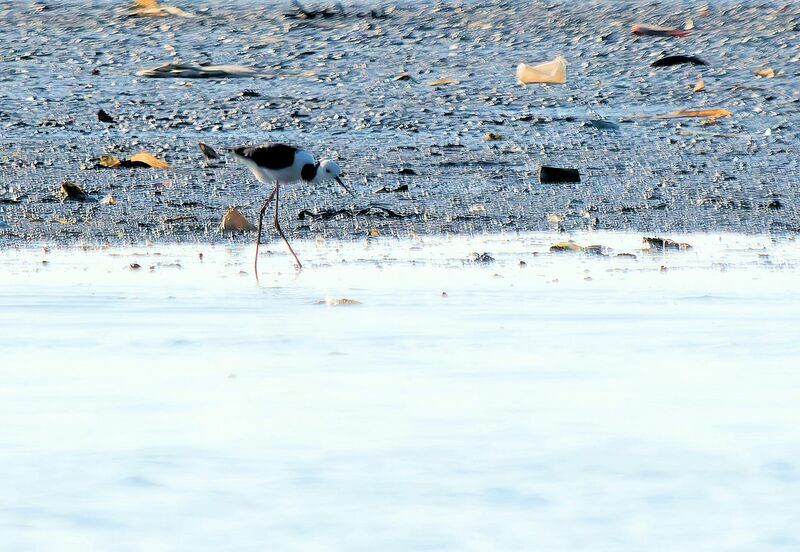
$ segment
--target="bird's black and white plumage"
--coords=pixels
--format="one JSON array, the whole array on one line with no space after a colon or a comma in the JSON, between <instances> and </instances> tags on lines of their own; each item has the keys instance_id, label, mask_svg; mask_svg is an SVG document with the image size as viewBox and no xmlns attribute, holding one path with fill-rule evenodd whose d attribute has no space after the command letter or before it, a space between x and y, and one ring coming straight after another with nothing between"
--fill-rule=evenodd
<instances>
[{"instance_id":1,"label":"bird's black and white plumage","mask_svg":"<svg viewBox=\"0 0 800 552\"><path fill-rule=\"evenodd\" d=\"M274 183L275 187L262 206L260 211L254 268L258 277L257 267L258 251L264 214L270 202L275 198L274 226L284 240L295 259L299 268L303 267L280 227L278 219L278 199L280 185L297 182L318 183L328 180L335 180L344 188L352 194L340 179L341 170L336 162L331 160L323 160L318 164L310 152L284 143L270 143L261 145L236 147L231 150L236 159L249 168L259 181L266 184Z\"/></svg>"},{"instance_id":2,"label":"bird's black and white plumage","mask_svg":"<svg viewBox=\"0 0 800 552\"><path fill-rule=\"evenodd\" d=\"M341 172L337 162L327 160L317 163L310 152L284 143L270 143L265 145L237 147L232 150L235 157L250 169L259 181L263 183L276 183L283 184L302 181L317 183L330 179L334 179L344 186L339 178Z\"/></svg>"}]
</instances>

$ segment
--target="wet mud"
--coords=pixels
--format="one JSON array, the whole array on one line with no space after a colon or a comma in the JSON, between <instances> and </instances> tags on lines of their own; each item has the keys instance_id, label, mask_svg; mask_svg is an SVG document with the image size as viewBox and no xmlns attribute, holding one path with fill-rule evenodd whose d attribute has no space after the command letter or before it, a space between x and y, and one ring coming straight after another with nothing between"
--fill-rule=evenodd
<instances>
[{"instance_id":1,"label":"wet mud","mask_svg":"<svg viewBox=\"0 0 800 552\"><path fill-rule=\"evenodd\" d=\"M238 145L278 140L304 146L320 157L337 158L356 197L347 196L336 186L291 185L282 195L282 227L296 237L356 237L377 228L382 235L606 229L654 233L708 231L789 234L800 232L800 132L800 40L800 4L789 2L713 2L706 14L702 3L574 2L415 2L343 5L304 1L305 15L289 2L171 2L194 16L131 17L124 2L4 2L0 12L0 243L59 242L221 241L253 238L219 231L220 220L229 207L238 207L251 222L268 190L223 152ZM237 78L148 78L137 73L168 63L248 67L260 76ZM545 62L561 54L568 60L566 85L519 84L515 81L516 64ZM127 160L142 149L169 163L169 168L97 167L101 154ZM636 23L681 27L688 18L695 24L687 36L635 36L630 29ZM539 183L541 166L578 169L581 182ZM726 109L732 116L713 118L641 118L686 109ZM658 65L668 56L697 57L707 64ZM84 194L59 194L66 179ZM200 141L221 155L215 160L199 149ZM754 74L769 66L772 78Z\"/></svg>"}]
</instances>

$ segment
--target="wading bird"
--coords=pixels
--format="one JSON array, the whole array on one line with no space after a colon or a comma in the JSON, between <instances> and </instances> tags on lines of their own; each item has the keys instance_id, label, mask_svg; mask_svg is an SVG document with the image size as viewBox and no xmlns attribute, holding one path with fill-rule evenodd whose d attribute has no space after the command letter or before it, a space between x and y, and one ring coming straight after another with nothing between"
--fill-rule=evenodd
<instances>
[{"instance_id":1,"label":"wading bird","mask_svg":"<svg viewBox=\"0 0 800 552\"><path fill-rule=\"evenodd\" d=\"M341 171L339 165L334 160L323 160L317 163L311 153L293 146L281 143L270 143L261 145L236 147L231 150L236 159L248 167L257 179L264 184L274 184L274 188L264 202L260 210L258 224L254 268L257 279L258 275L257 262L264 215L271 201L275 199L274 222L275 228L288 247L296 262L298 270L303 267L301 263L288 241L279 224L278 212L279 208L279 190L281 185L297 182L320 183L327 180L335 180L352 196L352 192L340 179Z\"/></svg>"}]
</instances>

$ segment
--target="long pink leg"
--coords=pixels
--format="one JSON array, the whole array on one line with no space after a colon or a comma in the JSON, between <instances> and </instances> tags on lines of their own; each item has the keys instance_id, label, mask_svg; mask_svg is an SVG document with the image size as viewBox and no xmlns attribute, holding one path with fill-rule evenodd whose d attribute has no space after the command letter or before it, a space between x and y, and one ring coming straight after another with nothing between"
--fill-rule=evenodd
<instances>
[{"instance_id":1,"label":"long pink leg","mask_svg":"<svg viewBox=\"0 0 800 552\"><path fill-rule=\"evenodd\" d=\"M273 198L276 198L276 206L277 204L278 183L276 182L275 188L273 190L263 203L260 210L257 234L256 249L254 265L255 278L258 279L258 272L257 265L263 224L263 219L265 212Z\"/></svg>"},{"instance_id":2,"label":"long pink leg","mask_svg":"<svg viewBox=\"0 0 800 552\"><path fill-rule=\"evenodd\" d=\"M281 228L279 224L278 216L279 202L279 192L278 187L276 184L275 195L275 201L274 224L276 229L286 244L294 258L297 264L297 269L302 269L302 265Z\"/></svg>"}]
</instances>

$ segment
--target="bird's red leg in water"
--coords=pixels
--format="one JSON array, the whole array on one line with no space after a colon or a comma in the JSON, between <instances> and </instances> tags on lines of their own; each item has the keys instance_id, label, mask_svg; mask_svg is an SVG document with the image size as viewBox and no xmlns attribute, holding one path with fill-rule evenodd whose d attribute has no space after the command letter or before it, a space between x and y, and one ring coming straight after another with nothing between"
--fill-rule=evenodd
<instances>
[{"instance_id":1,"label":"bird's red leg in water","mask_svg":"<svg viewBox=\"0 0 800 552\"><path fill-rule=\"evenodd\" d=\"M282 230L279 224L278 215L279 204L278 195L278 188L276 185L275 196L275 201L274 224L276 229L286 244L294 258L297 264L297 269L302 269L302 265L297 256L290 245L288 240Z\"/></svg>"},{"instance_id":2,"label":"bird's red leg in water","mask_svg":"<svg viewBox=\"0 0 800 552\"><path fill-rule=\"evenodd\" d=\"M278 184L277 182L273 190L263 203L260 212L257 234L256 249L254 265L254 270L257 281L258 279L258 271L257 266L260 242L264 215L268 206L272 199L276 197L278 189Z\"/></svg>"}]
</instances>

